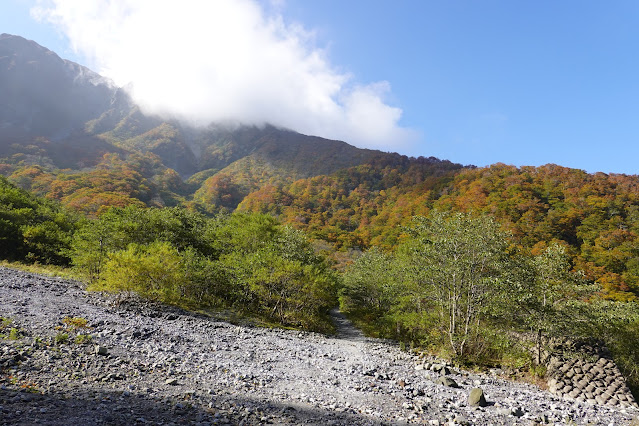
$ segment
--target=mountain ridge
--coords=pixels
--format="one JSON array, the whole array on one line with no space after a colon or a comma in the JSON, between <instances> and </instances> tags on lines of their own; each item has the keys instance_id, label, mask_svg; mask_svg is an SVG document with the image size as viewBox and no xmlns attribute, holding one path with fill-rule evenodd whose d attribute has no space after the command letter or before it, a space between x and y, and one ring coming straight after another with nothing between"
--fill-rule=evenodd
<instances>
[{"instance_id":1,"label":"mountain ridge","mask_svg":"<svg viewBox=\"0 0 639 426\"><path fill-rule=\"evenodd\" d=\"M324 149L335 150L343 159L335 166L326 163L316 174L333 171L345 165L355 165L383 152L356 148L343 142L305 135L268 125L260 126L224 126L216 123L200 129L174 119L165 119L144 114L121 88L116 88L112 82L87 68L70 61L62 59L52 51L22 37L2 34L0 38L0 92L3 96L0 102L0 124L3 146L10 139L21 141L44 137L50 142L60 142L74 135L101 140L113 146L112 151L116 152L117 148L157 152L162 159L171 164L172 157L179 157L179 150L185 151L184 158L173 161L172 167L185 177L208 168L223 168L244 156L261 149L263 154L274 160L280 159L283 153L307 156L306 152L317 154L311 147L322 142ZM162 143L157 143L168 126L175 132ZM305 169L302 174L308 176L316 172ZM155 140L156 146L149 146L149 140ZM166 147L168 141L172 148ZM163 151L156 145L162 145Z\"/></svg>"},{"instance_id":2,"label":"mountain ridge","mask_svg":"<svg viewBox=\"0 0 639 426\"><path fill-rule=\"evenodd\" d=\"M226 201L208 210L215 210L219 207L233 210L250 193L266 183L287 184L299 179L330 174L342 169L368 163L377 158L394 158L398 155L374 150L357 148L344 142L306 135L266 124L262 126L211 124L205 127L194 127L178 120L149 115L136 105L125 91L87 68L61 58L53 52L22 37L3 34L0 38L0 95L0 142L0 168L8 176L29 166L42 167L44 172L57 176L63 168L78 172L109 168L114 154L126 162L137 156L150 156L147 161L155 164L155 171L136 170L147 178L175 170L184 182L193 176L192 183L168 198L186 199L193 196L208 204L221 198L207 193L220 194ZM152 197L162 205L175 202L163 198L159 189ZM224 193L226 181L237 190L235 195ZM251 171L250 164L259 165L260 177Z\"/></svg>"}]
</instances>

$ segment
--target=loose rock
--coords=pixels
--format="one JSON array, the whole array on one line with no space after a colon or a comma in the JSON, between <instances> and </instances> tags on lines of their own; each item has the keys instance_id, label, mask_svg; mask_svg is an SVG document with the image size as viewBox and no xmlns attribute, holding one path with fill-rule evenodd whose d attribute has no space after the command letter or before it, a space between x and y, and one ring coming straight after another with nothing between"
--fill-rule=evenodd
<instances>
[{"instance_id":1,"label":"loose rock","mask_svg":"<svg viewBox=\"0 0 639 426\"><path fill-rule=\"evenodd\" d=\"M56 426L76 424L130 424L274 424L293 425L470 424L510 424L538 419L557 424L629 424L639 411L631 406L605 406L561 399L531 385L503 380L496 376L461 372L436 359L420 359L414 354L401 351L395 342L366 338L343 317L338 317L338 336L326 336L314 333L233 325L211 316L193 314L135 298L123 300L111 296L85 292L81 283L0 268L0 315L12 319L22 333L18 341L0 340L0 424L44 424ZM91 326L92 346L77 344L71 338L66 344L52 344L58 331L54 327L66 316L85 318ZM447 373L448 378L464 386L481 384L481 388L503 407L509 407L508 418L495 407L477 408L465 403L465 391L436 383L438 374ZM512 408L519 408L523 414L520 420L512 415ZM99 356L99 347L108 348L106 356ZM611 388L623 386L615 380L608 383ZM598 365L606 371L607 365L593 363L592 370ZM602 395L592 388L594 399ZM414 365L424 365L422 370L416 370Z\"/></svg>"},{"instance_id":2,"label":"loose rock","mask_svg":"<svg viewBox=\"0 0 639 426\"><path fill-rule=\"evenodd\" d=\"M487 402L485 398L483 390L480 388L473 388L470 392L468 399L468 403L469 405L474 407L476 406L483 407L487 406Z\"/></svg>"},{"instance_id":3,"label":"loose rock","mask_svg":"<svg viewBox=\"0 0 639 426\"><path fill-rule=\"evenodd\" d=\"M460 387L457 383L456 381L449 377L440 377L434 382L437 384L445 386L454 388L458 388Z\"/></svg>"},{"instance_id":4,"label":"loose rock","mask_svg":"<svg viewBox=\"0 0 639 426\"><path fill-rule=\"evenodd\" d=\"M94 350L95 354L104 356L108 355L108 350L106 347L98 345L97 344L94 348Z\"/></svg>"}]
</instances>

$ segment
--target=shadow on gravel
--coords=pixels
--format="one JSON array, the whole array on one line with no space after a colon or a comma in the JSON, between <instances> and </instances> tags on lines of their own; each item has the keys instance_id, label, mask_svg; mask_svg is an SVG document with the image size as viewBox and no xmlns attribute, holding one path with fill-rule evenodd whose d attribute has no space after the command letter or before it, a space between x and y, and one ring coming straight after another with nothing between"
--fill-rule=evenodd
<instances>
[{"instance_id":1,"label":"shadow on gravel","mask_svg":"<svg viewBox=\"0 0 639 426\"><path fill-rule=\"evenodd\" d=\"M0 425L31 425L35 424L54 425L120 425L141 424L145 423L154 424L166 423L172 421L189 424L197 423L198 419L204 420L205 412L185 406L182 411L173 404L165 403L136 395L125 397L119 392L101 392L91 393L85 398L54 393L40 394L10 390L0 390Z\"/></svg>"},{"instance_id":2,"label":"shadow on gravel","mask_svg":"<svg viewBox=\"0 0 639 426\"><path fill-rule=\"evenodd\" d=\"M265 401L243 397L234 397L230 395L209 395L202 397L187 394L180 398L165 398L157 401L154 397L133 393L126 397L119 391L87 392L86 397L70 396L55 393L39 394L3 388L0 392L0 425L31 425L38 424L59 426L64 425L134 425L138 424L161 425L169 424L184 425L255 425L259 424L356 425L370 425L385 424L372 418L353 412L339 412L310 407L295 403L285 404L275 401Z\"/></svg>"}]
</instances>

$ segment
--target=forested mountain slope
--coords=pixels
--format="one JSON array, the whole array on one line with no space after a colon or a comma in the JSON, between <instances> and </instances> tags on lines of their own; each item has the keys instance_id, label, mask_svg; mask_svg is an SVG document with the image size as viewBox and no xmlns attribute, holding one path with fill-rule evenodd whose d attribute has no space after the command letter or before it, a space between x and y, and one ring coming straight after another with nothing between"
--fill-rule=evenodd
<instances>
[{"instance_id":1,"label":"forested mountain slope","mask_svg":"<svg viewBox=\"0 0 639 426\"><path fill-rule=\"evenodd\" d=\"M207 127L195 127L175 119L147 115L134 104L124 90L115 87L111 82L86 68L60 58L53 52L21 37L4 34L0 36L0 171L44 195L67 202L67 197L81 191L84 195L80 204L99 205L134 203L134 199L157 205L174 204L201 188L199 198L206 203L220 201L219 205L233 210L243 197L266 182L279 182L335 172L340 169L368 162L374 157L388 155L378 151L359 149L342 142L304 135L267 125L259 127L252 126L211 124ZM69 202L72 207L90 211L95 209L79 207L75 196ZM104 173L109 174L110 185L101 182ZM165 180L179 181L192 177L188 185ZM35 186L27 181L38 180Z\"/></svg>"},{"instance_id":2,"label":"forested mountain slope","mask_svg":"<svg viewBox=\"0 0 639 426\"><path fill-rule=\"evenodd\" d=\"M146 115L121 89L86 68L60 58L54 53L19 36L0 35L0 172L22 188L61 202L63 206L93 216L112 206L183 206L210 214L235 210L273 214L284 222L309 232L313 238L329 242L322 247L343 251L379 246L389 250L397 245L412 215L427 215L432 209L466 211L493 214L514 236L514 245L537 255L554 240L567 247L574 268L585 271L588 278L600 284L610 299L633 300L639 285L639 190L636 176L584 172L553 165L518 168L501 164L485 168L467 167L433 158L410 158L396 154L356 148L345 143L304 135L266 125L262 127L212 124L205 128L196 128L174 119Z\"/></svg>"},{"instance_id":3,"label":"forested mountain slope","mask_svg":"<svg viewBox=\"0 0 639 426\"><path fill-rule=\"evenodd\" d=\"M573 268L585 271L588 278L600 284L609 297L624 299L639 292L639 179L636 175L608 174L601 173L589 174L583 171L552 165L518 168L497 163L491 167L473 170L465 170L456 176L444 195L432 205L436 208L446 210L474 211L494 215L504 227L512 231L519 244L537 254L547 247L551 241L557 241L568 248L573 260Z\"/></svg>"},{"instance_id":4,"label":"forested mountain slope","mask_svg":"<svg viewBox=\"0 0 639 426\"><path fill-rule=\"evenodd\" d=\"M639 180L637 176L598 173L590 174L580 170L551 165L536 167L517 167L499 164L484 168L459 168L452 164L425 159L402 161L399 157L397 162L375 162L345 170L332 175L301 180L284 187L266 187L248 196L239 206L242 210L274 213L286 222L307 230L315 237L332 242L337 247L369 247L373 245L390 248L396 245L405 225L409 223L413 215L425 215L433 209L491 214L513 235L515 244L534 255L541 253L552 241L566 246L574 268L585 272L587 277L601 285L609 298L624 300L633 299L639 292Z\"/></svg>"}]
</instances>

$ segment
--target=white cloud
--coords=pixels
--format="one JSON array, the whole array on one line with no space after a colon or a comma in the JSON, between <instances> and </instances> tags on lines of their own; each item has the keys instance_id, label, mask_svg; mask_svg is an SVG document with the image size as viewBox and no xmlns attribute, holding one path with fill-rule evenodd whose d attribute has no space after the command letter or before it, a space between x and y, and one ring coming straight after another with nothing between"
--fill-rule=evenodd
<instances>
[{"instance_id":1,"label":"white cloud","mask_svg":"<svg viewBox=\"0 0 639 426\"><path fill-rule=\"evenodd\" d=\"M132 97L150 112L175 115L205 124L216 121L237 121L248 124L270 123L305 133L343 140L361 146L395 150L414 139L414 132L399 125L402 110L386 103L383 98L390 90L389 82L378 82L366 85L356 84L352 75L338 71L329 61L325 52L315 45L312 33L299 25L286 23L281 15L268 16L256 0L91 0L40 0L31 14L53 24L68 36L74 50L85 56L96 70L121 85L130 84ZM285 2L277 1L273 10L285 9Z\"/></svg>"}]
</instances>

